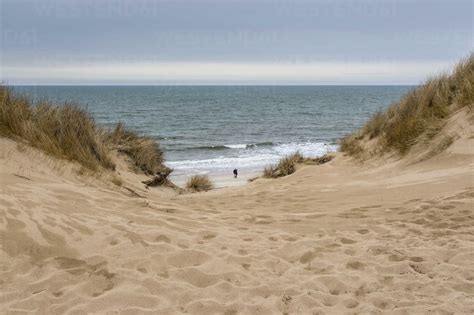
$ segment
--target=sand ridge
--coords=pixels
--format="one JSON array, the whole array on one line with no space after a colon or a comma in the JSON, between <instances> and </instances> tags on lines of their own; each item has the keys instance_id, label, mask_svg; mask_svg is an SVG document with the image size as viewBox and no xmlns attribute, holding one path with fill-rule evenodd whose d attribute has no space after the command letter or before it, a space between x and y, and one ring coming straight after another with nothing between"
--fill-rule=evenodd
<instances>
[{"instance_id":1,"label":"sand ridge","mask_svg":"<svg viewBox=\"0 0 474 315\"><path fill-rule=\"evenodd\" d=\"M0 170L0 232L1 244L0 309L2 313L129 313L267 314L414 313L474 313L474 216L473 201L474 193L472 152L447 152L434 159L412 165L386 164L380 167L365 167L340 156L327 165L304 167L291 176L276 180L258 180L243 187L221 189L202 194L178 195L156 189L147 190L139 185L128 187L137 193L133 195L126 189L93 182L84 182L70 171L56 168L39 157L33 165L30 155L17 149L12 141L1 139ZM473 147L471 138L464 145Z\"/></svg>"}]
</instances>

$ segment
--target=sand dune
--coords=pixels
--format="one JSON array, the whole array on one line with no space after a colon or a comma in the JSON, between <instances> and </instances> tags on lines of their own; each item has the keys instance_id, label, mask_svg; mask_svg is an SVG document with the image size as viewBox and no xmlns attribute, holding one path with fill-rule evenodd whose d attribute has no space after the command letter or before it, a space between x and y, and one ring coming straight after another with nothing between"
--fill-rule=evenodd
<instances>
[{"instance_id":1,"label":"sand dune","mask_svg":"<svg viewBox=\"0 0 474 315\"><path fill-rule=\"evenodd\" d=\"M140 176L123 171L124 187L118 187L101 180L78 175L71 164L51 160L34 150L0 138L0 210L1 216L0 309L2 313L33 312L43 314L106 312L116 313L287 314L393 313L408 314L433 312L466 314L474 312L474 225L473 138L470 130L445 152L423 162L410 163L405 160L382 161L360 164L340 155L323 166L305 166L290 176L276 180L259 180L241 187L220 189L206 193L181 195L159 189L146 189L139 183Z\"/></svg>"}]
</instances>

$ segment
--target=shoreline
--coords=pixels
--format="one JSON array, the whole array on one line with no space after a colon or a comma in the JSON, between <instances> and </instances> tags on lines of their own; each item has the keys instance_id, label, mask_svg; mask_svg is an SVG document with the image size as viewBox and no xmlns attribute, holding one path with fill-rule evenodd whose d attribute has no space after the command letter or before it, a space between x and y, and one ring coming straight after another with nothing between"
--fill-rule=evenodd
<instances>
[{"instance_id":1,"label":"shoreline","mask_svg":"<svg viewBox=\"0 0 474 315\"><path fill-rule=\"evenodd\" d=\"M262 171L252 170L248 170L240 171L239 169L239 174L237 178L233 178L232 169L225 173L219 172L207 174L214 185L215 188L235 187L244 185L249 182L249 179L251 179L262 174ZM186 181L193 175L187 174L175 175L174 176L172 172L169 178L172 182L178 186L184 188L186 184Z\"/></svg>"},{"instance_id":2,"label":"shoreline","mask_svg":"<svg viewBox=\"0 0 474 315\"><path fill-rule=\"evenodd\" d=\"M221 188L231 186L237 186L244 185L248 180L262 175L265 168L276 165L283 158L297 152L301 153L306 158L311 159L318 158L325 155L337 153L339 146L335 144L307 142L303 144L312 147L316 144L322 146L317 150L304 150L304 146L300 144L295 145L295 143L285 144L279 144L281 146L290 148L277 155L272 155L271 158L267 157L264 163L258 154L245 156L231 157L222 157L214 159L215 167L213 168L209 166L211 160L166 161L164 164L174 170L170 175L170 179L177 185L183 187L188 179L194 175L205 175L210 178L216 188ZM233 168L238 168L239 175L237 179L233 178ZM225 160L230 166L223 167L218 160ZM183 163L191 165L196 165L195 168L186 167L181 169ZM244 149L248 149L248 145L240 145ZM235 159L234 163L229 163L229 159ZM242 164L244 159L248 164Z\"/></svg>"}]
</instances>

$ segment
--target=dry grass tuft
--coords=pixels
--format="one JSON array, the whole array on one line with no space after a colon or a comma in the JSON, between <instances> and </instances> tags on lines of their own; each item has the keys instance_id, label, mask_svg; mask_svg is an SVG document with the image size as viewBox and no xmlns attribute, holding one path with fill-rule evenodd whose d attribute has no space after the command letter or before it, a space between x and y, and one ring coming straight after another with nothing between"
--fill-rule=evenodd
<instances>
[{"instance_id":1,"label":"dry grass tuft","mask_svg":"<svg viewBox=\"0 0 474 315\"><path fill-rule=\"evenodd\" d=\"M319 157L313 158L304 158L304 159L303 163L309 165L319 165L327 163L331 161L335 156L334 154L326 154L324 155Z\"/></svg>"},{"instance_id":2,"label":"dry grass tuft","mask_svg":"<svg viewBox=\"0 0 474 315\"><path fill-rule=\"evenodd\" d=\"M364 149L359 141L363 138L357 133L356 134L352 134L345 137L340 140L340 151L345 152L354 157L355 157L359 158L364 153Z\"/></svg>"},{"instance_id":3,"label":"dry grass tuft","mask_svg":"<svg viewBox=\"0 0 474 315\"><path fill-rule=\"evenodd\" d=\"M192 191L198 192L211 190L214 187L212 183L207 175L195 175L190 178L186 184L186 188Z\"/></svg>"},{"instance_id":4,"label":"dry grass tuft","mask_svg":"<svg viewBox=\"0 0 474 315\"><path fill-rule=\"evenodd\" d=\"M298 163L303 163L305 159L298 151L294 153L289 155L281 159L277 165L271 165L264 168L263 175L264 178L274 178L283 177L292 174L296 171L296 167Z\"/></svg>"},{"instance_id":5,"label":"dry grass tuft","mask_svg":"<svg viewBox=\"0 0 474 315\"><path fill-rule=\"evenodd\" d=\"M445 121L452 113L460 108L467 107L472 111L474 100L474 53L459 63L451 75L442 75L428 80L422 85L412 90L398 102L390 106L387 111L376 113L362 129L353 134L347 136L341 140L341 151L358 158L368 151L365 145L370 140L375 139L378 153L385 153L393 150L401 154L407 153L413 145L423 139L432 139L443 126Z\"/></svg>"}]
</instances>

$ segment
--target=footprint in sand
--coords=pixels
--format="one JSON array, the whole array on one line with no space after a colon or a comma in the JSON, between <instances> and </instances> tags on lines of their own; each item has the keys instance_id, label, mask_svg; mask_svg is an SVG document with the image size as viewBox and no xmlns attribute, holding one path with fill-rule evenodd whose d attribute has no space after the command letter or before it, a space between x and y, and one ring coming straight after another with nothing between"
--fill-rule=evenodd
<instances>
[{"instance_id":1,"label":"footprint in sand","mask_svg":"<svg viewBox=\"0 0 474 315\"><path fill-rule=\"evenodd\" d=\"M443 210L448 210L453 209L456 207L453 205L443 205L439 206L435 206L435 208Z\"/></svg>"},{"instance_id":2,"label":"footprint in sand","mask_svg":"<svg viewBox=\"0 0 474 315\"><path fill-rule=\"evenodd\" d=\"M334 296L340 295L341 294L345 294L349 292L347 285L341 281L336 277L332 276L322 276L317 279L317 281L322 283L327 289L330 294Z\"/></svg>"},{"instance_id":3,"label":"footprint in sand","mask_svg":"<svg viewBox=\"0 0 474 315\"><path fill-rule=\"evenodd\" d=\"M326 216L326 214L313 214L309 215L306 215L305 218L310 219L315 219L320 218Z\"/></svg>"},{"instance_id":4,"label":"footprint in sand","mask_svg":"<svg viewBox=\"0 0 474 315\"><path fill-rule=\"evenodd\" d=\"M377 256L382 254L386 254L388 250L384 247L380 247L376 246L374 247L370 247L367 251L373 255Z\"/></svg>"},{"instance_id":5,"label":"footprint in sand","mask_svg":"<svg viewBox=\"0 0 474 315\"><path fill-rule=\"evenodd\" d=\"M356 253L356 251L352 249L346 249L345 251L344 249L344 254L351 256L354 256Z\"/></svg>"},{"instance_id":6,"label":"footprint in sand","mask_svg":"<svg viewBox=\"0 0 474 315\"><path fill-rule=\"evenodd\" d=\"M58 263L60 268L65 270L69 270L79 268L79 267L84 268L86 265L85 261L73 258L65 257L56 257L55 259Z\"/></svg>"},{"instance_id":7,"label":"footprint in sand","mask_svg":"<svg viewBox=\"0 0 474 315\"><path fill-rule=\"evenodd\" d=\"M244 256L249 254L248 253L246 250L240 249L238 251L239 254Z\"/></svg>"},{"instance_id":8,"label":"footprint in sand","mask_svg":"<svg viewBox=\"0 0 474 315\"><path fill-rule=\"evenodd\" d=\"M347 300L346 299L343 303L346 308L352 309L358 306L359 304L360 303L355 300L351 299Z\"/></svg>"},{"instance_id":9,"label":"footprint in sand","mask_svg":"<svg viewBox=\"0 0 474 315\"><path fill-rule=\"evenodd\" d=\"M94 264L87 264L85 261L78 259L66 257L55 257L55 260L58 264L60 268L73 275L89 274L88 275L86 283L82 285L82 289L87 294L93 297L97 297L110 290L114 287L113 279L115 278L115 274L108 271L104 266L108 263L104 261Z\"/></svg>"},{"instance_id":10,"label":"footprint in sand","mask_svg":"<svg viewBox=\"0 0 474 315\"><path fill-rule=\"evenodd\" d=\"M348 219L358 219L367 218L368 216L364 214L357 212L346 212L336 216Z\"/></svg>"},{"instance_id":11,"label":"footprint in sand","mask_svg":"<svg viewBox=\"0 0 474 315\"><path fill-rule=\"evenodd\" d=\"M418 202L422 200L423 199L417 199L419 198L415 199L412 199L405 202L403 203L406 204L414 202Z\"/></svg>"},{"instance_id":12,"label":"footprint in sand","mask_svg":"<svg viewBox=\"0 0 474 315\"><path fill-rule=\"evenodd\" d=\"M380 205L375 205L362 207L359 209L367 211L366 209L374 209L382 207L382 205L378 204Z\"/></svg>"},{"instance_id":13,"label":"footprint in sand","mask_svg":"<svg viewBox=\"0 0 474 315\"><path fill-rule=\"evenodd\" d=\"M430 222L423 218L420 218L412 221L408 221L410 222L418 225L426 225L430 223Z\"/></svg>"},{"instance_id":14,"label":"footprint in sand","mask_svg":"<svg viewBox=\"0 0 474 315\"><path fill-rule=\"evenodd\" d=\"M376 307L382 310L384 310L388 309L391 305L391 303L387 300L380 298L375 298L374 300L373 298L372 304Z\"/></svg>"},{"instance_id":15,"label":"footprint in sand","mask_svg":"<svg viewBox=\"0 0 474 315\"><path fill-rule=\"evenodd\" d=\"M169 278L169 274L168 271L165 271L161 273L158 273L158 276L165 278Z\"/></svg>"},{"instance_id":16,"label":"footprint in sand","mask_svg":"<svg viewBox=\"0 0 474 315\"><path fill-rule=\"evenodd\" d=\"M254 223L257 224L265 225L273 223L272 221L263 220L259 220Z\"/></svg>"},{"instance_id":17,"label":"footprint in sand","mask_svg":"<svg viewBox=\"0 0 474 315\"><path fill-rule=\"evenodd\" d=\"M340 241L341 243L346 244L353 244L357 242L357 241L351 239L345 238L341 238Z\"/></svg>"},{"instance_id":18,"label":"footprint in sand","mask_svg":"<svg viewBox=\"0 0 474 315\"><path fill-rule=\"evenodd\" d=\"M250 264L244 263L243 262L242 266L244 269L249 270L251 266Z\"/></svg>"},{"instance_id":19,"label":"footprint in sand","mask_svg":"<svg viewBox=\"0 0 474 315\"><path fill-rule=\"evenodd\" d=\"M205 273L195 268L191 268L182 271L181 270L179 274L175 275L182 280L183 280L198 288L205 288L215 284L220 280L220 276Z\"/></svg>"},{"instance_id":20,"label":"footprint in sand","mask_svg":"<svg viewBox=\"0 0 474 315\"><path fill-rule=\"evenodd\" d=\"M300 263L305 264L310 263L316 256L315 252L311 251L306 251L300 258Z\"/></svg>"},{"instance_id":21,"label":"footprint in sand","mask_svg":"<svg viewBox=\"0 0 474 315\"><path fill-rule=\"evenodd\" d=\"M169 256L167 262L171 265L178 268L193 266L198 266L203 264L211 259L209 255L205 253L200 251L190 250L183 250Z\"/></svg>"},{"instance_id":22,"label":"footprint in sand","mask_svg":"<svg viewBox=\"0 0 474 315\"><path fill-rule=\"evenodd\" d=\"M337 304L337 299L332 296L324 296L322 299L323 306L324 305L328 307L331 307Z\"/></svg>"},{"instance_id":23,"label":"footprint in sand","mask_svg":"<svg viewBox=\"0 0 474 315\"><path fill-rule=\"evenodd\" d=\"M412 270L420 274L424 274L426 273L422 267L418 265L410 263L409 265Z\"/></svg>"},{"instance_id":24,"label":"footprint in sand","mask_svg":"<svg viewBox=\"0 0 474 315\"><path fill-rule=\"evenodd\" d=\"M388 285L392 285L394 281L394 276L389 276L385 275L385 277L384 275L380 281L383 285L388 286Z\"/></svg>"},{"instance_id":25,"label":"footprint in sand","mask_svg":"<svg viewBox=\"0 0 474 315\"><path fill-rule=\"evenodd\" d=\"M396 262L400 262L405 260L406 258L406 256L398 254L390 254L388 258L390 260L388 261Z\"/></svg>"},{"instance_id":26,"label":"footprint in sand","mask_svg":"<svg viewBox=\"0 0 474 315\"><path fill-rule=\"evenodd\" d=\"M346 268L348 269L359 270L363 270L365 268L365 264L362 263L358 261L352 261L354 262L349 262L346 264Z\"/></svg>"},{"instance_id":27,"label":"footprint in sand","mask_svg":"<svg viewBox=\"0 0 474 315\"><path fill-rule=\"evenodd\" d=\"M170 243L170 238L166 237L168 236L162 235L160 235L155 238L155 242L161 242Z\"/></svg>"},{"instance_id":28,"label":"footprint in sand","mask_svg":"<svg viewBox=\"0 0 474 315\"><path fill-rule=\"evenodd\" d=\"M209 240L214 238L217 236L214 234L210 234L203 236L204 241L205 240Z\"/></svg>"}]
</instances>

